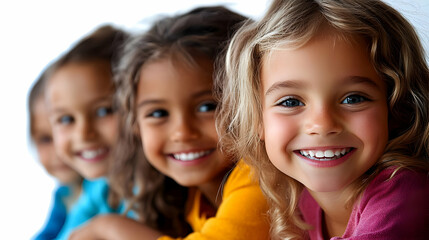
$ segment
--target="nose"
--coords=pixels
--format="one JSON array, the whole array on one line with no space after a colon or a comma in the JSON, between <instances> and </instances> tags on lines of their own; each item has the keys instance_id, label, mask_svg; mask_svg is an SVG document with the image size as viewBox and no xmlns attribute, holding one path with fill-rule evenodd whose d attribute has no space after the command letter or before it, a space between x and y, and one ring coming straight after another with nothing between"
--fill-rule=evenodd
<instances>
[{"instance_id":1,"label":"nose","mask_svg":"<svg viewBox=\"0 0 429 240\"><path fill-rule=\"evenodd\" d=\"M175 142L184 142L194 140L199 138L199 131L197 126L198 124L195 119L195 118L184 116L178 116L174 121L173 127L171 135L171 140Z\"/></svg>"},{"instance_id":2,"label":"nose","mask_svg":"<svg viewBox=\"0 0 429 240\"><path fill-rule=\"evenodd\" d=\"M95 138L97 134L96 135L96 130L94 125L90 118L83 118L79 124L78 131L78 133L79 139L84 140L90 140Z\"/></svg>"},{"instance_id":3,"label":"nose","mask_svg":"<svg viewBox=\"0 0 429 240\"><path fill-rule=\"evenodd\" d=\"M306 133L309 135L315 135L326 136L338 134L342 132L343 128L340 117L336 110L332 107L324 106L319 106L309 110L309 114L306 116L304 125Z\"/></svg>"}]
</instances>

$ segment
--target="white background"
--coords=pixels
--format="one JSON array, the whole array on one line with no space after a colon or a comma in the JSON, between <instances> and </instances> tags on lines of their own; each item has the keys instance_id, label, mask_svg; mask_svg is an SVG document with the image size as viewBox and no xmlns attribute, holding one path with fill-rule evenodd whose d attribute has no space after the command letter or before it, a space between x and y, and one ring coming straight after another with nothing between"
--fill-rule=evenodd
<instances>
[{"instance_id":1,"label":"white background","mask_svg":"<svg viewBox=\"0 0 429 240\"><path fill-rule=\"evenodd\" d=\"M153 1L137 0L106 1L98 0L76 0L72 1L54 0L18 0L0 2L0 154L3 164L0 168L0 239L30 239L42 226L49 211L52 192L56 184L55 180L47 175L38 162L35 156L35 151L29 142L28 133L27 96L29 89L44 67L82 37L103 23L109 23L131 30L145 29L152 19L160 14L180 13L197 6L215 5L222 4L245 15L256 18L262 15L267 7L267 0L224 0L220 1L210 0L157 0ZM394 7L398 9L415 25L427 49L429 50L429 0L388 0Z\"/></svg>"}]
</instances>

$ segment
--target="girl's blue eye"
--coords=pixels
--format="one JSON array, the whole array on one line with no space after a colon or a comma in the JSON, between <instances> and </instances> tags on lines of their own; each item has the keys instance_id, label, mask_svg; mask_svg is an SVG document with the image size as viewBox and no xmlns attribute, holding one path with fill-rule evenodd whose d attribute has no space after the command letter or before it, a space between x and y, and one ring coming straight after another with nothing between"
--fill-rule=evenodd
<instances>
[{"instance_id":1,"label":"girl's blue eye","mask_svg":"<svg viewBox=\"0 0 429 240\"><path fill-rule=\"evenodd\" d=\"M165 110L156 110L152 112L145 117L147 117L160 118L168 116L168 112Z\"/></svg>"},{"instance_id":2,"label":"girl's blue eye","mask_svg":"<svg viewBox=\"0 0 429 240\"><path fill-rule=\"evenodd\" d=\"M285 106L283 107L288 107L292 108L293 107L304 106L304 104L299 100L295 98L290 98L280 101L278 105Z\"/></svg>"},{"instance_id":3,"label":"girl's blue eye","mask_svg":"<svg viewBox=\"0 0 429 240\"><path fill-rule=\"evenodd\" d=\"M354 94L355 95L350 95L345 98L341 103L344 104L355 104L363 102L368 100L367 98L360 95Z\"/></svg>"},{"instance_id":4,"label":"girl's blue eye","mask_svg":"<svg viewBox=\"0 0 429 240\"><path fill-rule=\"evenodd\" d=\"M198 107L198 111L201 112L207 112L214 111L216 109L217 105L215 102L207 102L202 104Z\"/></svg>"},{"instance_id":5,"label":"girl's blue eye","mask_svg":"<svg viewBox=\"0 0 429 240\"><path fill-rule=\"evenodd\" d=\"M58 121L60 124L67 125L73 123L74 119L72 116L68 115L63 115L65 116L61 116Z\"/></svg>"},{"instance_id":6,"label":"girl's blue eye","mask_svg":"<svg viewBox=\"0 0 429 240\"><path fill-rule=\"evenodd\" d=\"M113 113L113 108L111 107L101 107L96 110L96 115L99 117L104 117Z\"/></svg>"}]
</instances>

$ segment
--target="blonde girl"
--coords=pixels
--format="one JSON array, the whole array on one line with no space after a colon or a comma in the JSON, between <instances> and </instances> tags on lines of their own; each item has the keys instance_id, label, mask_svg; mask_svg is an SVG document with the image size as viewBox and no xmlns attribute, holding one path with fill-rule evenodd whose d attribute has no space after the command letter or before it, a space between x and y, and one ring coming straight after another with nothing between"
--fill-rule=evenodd
<instances>
[{"instance_id":1,"label":"blonde girl","mask_svg":"<svg viewBox=\"0 0 429 240\"><path fill-rule=\"evenodd\" d=\"M140 217L140 223L114 215L97 217L87 227L74 235L75 239L87 238L92 239L172 239L176 237L180 239L231 239L262 240L268 238L268 221L266 217L267 205L258 184L250 177L249 167L242 162L225 155L218 150L218 137L215 127L215 110L217 104L212 94L214 62L232 35L246 18L223 7L201 7L177 16L164 18L157 22L145 33L134 38L126 47L119 66L117 78L121 114L123 126L118 155L112 166L111 182L120 195L134 202L133 207Z\"/></svg>"},{"instance_id":2,"label":"blonde girl","mask_svg":"<svg viewBox=\"0 0 429 240\"><path fill-rule=\"evenodd\" d=\"M234 37L228 50L225 70L217 83L218 95L221 100L218 125L223 148L232 155L243 157L259 176L261 186L270 203L271 235L273 239L429 239L429 208L428 159L429 133L428 120L429 92L429 73L422 46L412 26L394 9L379 0L274 0L262 20L243 26Z\"/></svg>"}]
</instances>

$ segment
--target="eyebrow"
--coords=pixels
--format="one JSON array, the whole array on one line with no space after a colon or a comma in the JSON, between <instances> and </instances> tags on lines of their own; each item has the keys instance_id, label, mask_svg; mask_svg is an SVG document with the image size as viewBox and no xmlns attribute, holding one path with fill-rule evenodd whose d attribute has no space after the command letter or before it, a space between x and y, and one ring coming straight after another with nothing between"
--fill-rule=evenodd
<instances>
[{"instance_id":1,"label":"eyebrow","mask_svg":"<svg viewBox=\"0 0 429 240\"><path fill-rule=\"evenodd\" d=\"M265 93L265 97L266 96L277 90L284 88L303 88L307 85L304 83L299 81L293 80L284 80L286 81L277 82L270 87Z\"/></svg>"},{"instance_id":2,"label":"eyebrow","mask_svg":"<svg viewBox=\"0 0 429 240\"><path fill-rule=\"evenodd\" d=\"M111 95L107 96L102 96L97 98L90 102L92 104L100 104L98 103L108 101L112 103L113 103L113 98L115 98ZM52 113L59 113L68 112L68 109L62 106L61 106L54 108L50 108Z\"/></svg>"},{"instance_id":3,"label":"eyebrow","mask_svg":"<svg viewBox=\"0 0 429 240\"><path fill-rule=\"evenodd\" d=\"M149 100L145 100L138 103L137 105L137 109L142 107L146 105L153 104L157 104L165 102L164 100L150 99Z\"/></svg>"},{"instance_id":4,"label":"eyebrow","mask_svg":"<svg viewBox=\"0 0 429 240\"><path fill-rule=\"evenodd\" d=\"M93 104L100 104L98 103L108 101L112 103L113 103L114 99L114 96L112 95L108 95L110 96L104 96L97 98L90 102Z\"/></svg>"},{"instance_id":5,"label":"eyebrow","mask_svg":"<svg viewBox=\"0 0 429 240\"><path fill-rule=\"evenodd\" d=\"M155 99L149 99L147 100L142 101L137 104L137 109L142 107L146 105L153 104L158 104L167 102L165 100ZM190 96L192 98L196 98L201 97L203 96L208 95L212 96L213 94L211 89L209 90L205 90L198 92L195 93Z\"/></svg>"},{"instance_id":6,"label":"eyebrow","mask_svg":"<svg viewBox=\"0 0 429 240\"><path fill-rule=\"evenodd\" d=\"M265 96L266 96L272 93L272 92L282 88L305 88L307 84L294 80L284 80L286 81L277 82L274 84L266 91ZM370 85L377 88L381 88L375 83L375 81L367 77L359 76L351 76L344 78L341 84L349 84L347 83L356 84L361 83Z\"/></svg>"},{"instance_id":7,"label":"eyebrow","mask_svg":"<svg viewBox=\"0 0 429 240\"><path fill-rule=\"evenodd\" d=\"M374 87L379 88L379 87L375 82L375 81L370 78L361 76L349 76L351 77L347 77L344 79L344 83L350 83L354 84L361 83L372 85Z\"/></svg>"}]
</instances>

